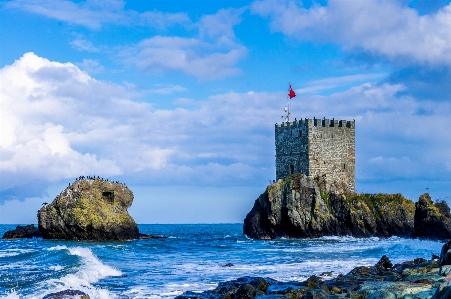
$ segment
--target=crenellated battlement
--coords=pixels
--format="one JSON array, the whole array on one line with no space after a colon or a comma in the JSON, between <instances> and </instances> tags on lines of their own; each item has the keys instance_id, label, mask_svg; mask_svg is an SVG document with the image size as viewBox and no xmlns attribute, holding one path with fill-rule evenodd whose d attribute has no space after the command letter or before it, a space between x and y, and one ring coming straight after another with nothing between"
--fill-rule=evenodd
<instances>
[{"instance_id":1,"label":"crenellated battlement","mask_svg":"<svg viewBox=\"0 0 451 299\"><path fill-rule=\"evenodd\" d=\"M329 127L336 128L340 127L355 128L355 120L350 121L344 120L327 119L305 118L306 119L297 120L290 122L283 122L280 124L275 123L275 126L280 128L283 127L293 127L306 126L325 127Z\"/></svg>"},{"instance_id":2,"label":"crenellated battlement","mask_svg":"<svg viewBox=\"0 0 451 299\"><path fill-rule=\"evenodd\" d=\"M324 176L329 184L336 184L345 185L347 189L354 190L355 186L355 120L346 120L306 118L289 122L284 122L280 124L275 124L276 164L276 179L284 178L295 173L303 173L311 177Z\"/></svg>"}]
</instances>

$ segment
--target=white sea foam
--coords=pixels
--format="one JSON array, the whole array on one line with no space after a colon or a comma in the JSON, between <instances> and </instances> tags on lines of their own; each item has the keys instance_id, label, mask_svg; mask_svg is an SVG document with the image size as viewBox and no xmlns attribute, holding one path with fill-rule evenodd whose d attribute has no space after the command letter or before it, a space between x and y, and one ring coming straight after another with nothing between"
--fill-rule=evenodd
<instances>
[{"instance_id":1,"label":"white sea foam","mask_svg":"<svg viewBox=\"0 0 451 299\"><path fill-rule=\"evenodd\" d=\"M0 296L0 299L20 299L19 295L13 290L12 292L11 292L5 296Z\"/></svg>"},{"instance_id":2,"label":"white sea foam","mask_svg":"<svg viewBox=\"0 0 451 299\"><path fill-rule=\"evenodd\" d=\"M85 292L93 299L101 299L116 298L115 294L110 294L108 290L94 287L92 284L98 282L100 279L112 276L118 276L122 275L122 272L101 262L93 253L90 248L78 247L56 246L48 249L48 250L55 251L62 250L67 251L68 254L78 256L80 260L81 265L77 268L75 272L71 273L59 278L53 278L39 284L36 289L36 292L32 295L23 298L30 299L41 298L47 294L69 289L76 289ZM49 269L57 271L62 269L63 267L59 265L49 266ZM15 297L6 297L9 299L17 298Z\"/></svg>"},{"instance_id":3,"label":"white sea foam","mask_svg":"<svg viewBox=\"0 0 451 299\"><path fill-rule=\"evenodd\" d=\"M36 251L32 249L8 249L6 250L0 250L0 258L3 257L9 257L16 256L21 254Z\"/></svg>"},{"instance_id":4,"label":"white sea foam","mask_svg":"<svg viewBox=\"0 0 451 299\"><path fill-rule=\"evenodd\" d=\"M56 266L51 266L50 265L49 270L58 271L62 270L63 268L63 267L59 265L54 265Z\"/></svg>"}]
</instances>

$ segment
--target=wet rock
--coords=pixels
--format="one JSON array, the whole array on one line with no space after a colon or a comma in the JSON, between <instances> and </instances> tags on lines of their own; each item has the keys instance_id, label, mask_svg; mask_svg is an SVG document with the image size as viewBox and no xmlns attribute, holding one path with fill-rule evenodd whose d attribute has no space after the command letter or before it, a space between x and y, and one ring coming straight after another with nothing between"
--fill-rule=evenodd
<instances>
[{"instance_id":1,"label":"wet rock","mask_svg":"<svg viewBox=\"0 0 451 299\"><path fill-rule=\"evenodd\" d=\"M23 226L18 225L14 230L10 230L4 233L3 237L1 238L6 239L27 238L42 237L42 234L37 227L35 227L33 223L29 225Z\"/></svg>"},{"instance_id":2,"label":"wet rock","mask_svg":"<svg viewBox=\"0 0 451 299\"><path fill-rule=\"evenodd\" d=\"M104 180L97 178L90 178L88 179L80 179L71 184L54 199L52 203L41 208L38 212L38 226L45 239L91 240L120 240L135 239L139 237L138 227L132 217L128 214L127 209L133 203L133 194L131 190L123 184Z\"/></svg>"},{"instance_id":3,"label":"wet rock","mask_svg":"<svg viewBox=\"0 0 451 299\"><path fill-rule=\"evenodd\" d=\"M444 276L446 276L450 274L451 272L451 265L445 265L440 267L439 275Z\"/></svg>"},{"instance_id":4,"label":"wet rock","mask_svg":"<svg viewBox=\"0 0 451 299\"><path fill-rule=\"evenodd\" d=\"M235 297L235 299L246 299L251 298L256 296L256 291L255 287L250 284L244 284L240 286L236 292Z\"/></svg>"},{"instance_id":5,"label":"wet rock","mask_svg":"<svg viewBox=\"0 0 451 299\"><path fill-rule=\"evenodd\" d=\"M81 291L77 290L66 290L58 292L49 294L43 297L43 299L90 299L89 295Z\"/></svg>"},{"instance_id":6,"label":"wet rock","mask_svg":"<svg viewBox=\"0 0 451 299\"><path fill-rule=\"evenodd\" d=\"M228 263L222 266L223 267L232 267L235 265L231 263Z\"/></svg>"},{"instance_id":7,"label":"wet rock","mask_svg":"<svg viewBox=\"0 0 451 299\"><path fill-rule=\"evenodd\" d=\"M385 269L389 269L393 267L393 265L389 258L385 255L383 255L379 261L375 266L375 267Z\"/></svg>"},{"instance_id":8,"label":"wet rock","mask_svg":"<svg viewBox=\"0 0 451 299\"><path fill-rule=\"evenodd\" d=\"M396 296L392 293L385 290L378 290L374 292L366 297L365 299L396 299Z\"/></svg>"},{"instance_id":9,"label":"wet rock","mask_svg":"<svg viewBox=\"0 0 451 299\"><path fill-rule=\"evenodd\" d=\"M444 283L439 286L434 294L431 299L450 299L451 297L451 283Z\"/></svg>"},{"instance_id":10,"label":"wet rock","mask_svg":"<svg viewBox=\"0 0 451 299\"><path fill-rule=\"evenodd\" d=\"M159 235L150 235L139 233L139 239L163 239L168 238L167 236Z\"/></svg>"},{"instance_id":11,"label":"wet rock","mask_svg":"<svg viewBox=\"0 0 451 299\"><path fill-rule=\"evenodd\" d=\"M434 203L427 192L419 197L419 201L415 205L415 237L443 240L451 238L451 216L449 208L445 202Z\"/></svg>"},{"instance_id":12,"label":"wet rock","mask_svg":"<svg viewBox=\"0 0 451 299\"><path fill-rule=\"evenodd\" d=\"M329 295L325 290L321 289L312 289L305 292L305 293L302 297L302 299L327 299Z\"/></svg>"},{"instance_id":13,"label":"wet rock","mask_svg":"<svg viewBox=\"0 0 451 299\"><path fill-rule=\"evenodd\" d=\"M440 257L440 259L439 261L441 266L444 265L451 265L451 240L450 240L442 246Z\"/></svg>"},{"instance_id":14,"label":"wet rock","mask_svg":"<svg viewBox=\"0 0 451 299\"><path fill-rule=\"evenodd\" d=\"M438 275L439 269L439 264L437 260L427 260L420 258L391 266L388 257L384 256L375 266L363 266L355 268L345 275L341 275L324 281L320 277L313 275L304 281L279 282L269 278L253 277L243 277L235 280L219 283L217 289L200 293L187 292L175 299L226 299L251 298L255 297L261 299L319 299L323 298L332 299L346 298L373 299L413 298L418 299L424 299L433 297L438 299L449 298L450 284L444 280L443 276Z\"/></svg>"}]
</instances>

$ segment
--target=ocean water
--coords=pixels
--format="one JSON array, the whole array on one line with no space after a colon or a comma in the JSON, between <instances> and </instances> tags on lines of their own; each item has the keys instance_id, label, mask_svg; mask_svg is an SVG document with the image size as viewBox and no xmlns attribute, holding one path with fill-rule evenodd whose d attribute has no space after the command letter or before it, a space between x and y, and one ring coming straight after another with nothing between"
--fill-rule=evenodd
<instances>
[{"instance_id":1,"label":"ocean water","mask_svg":"<svg viewBox=\"0 0 451 299\"><path fill-rule=\"evenodd\" d=\"M196 225L138 225L141 233L169 236L165 239L157 239L105 242L71 241L35 239L0 240L0 298L41 298L47 294L67 289L76 289L86 292L92 298L173 298L187 290L200 291L214 288L218 282L234 279L247 275L269 277L282 281L303 280L314 274L318 275L327 271L333 271L333 275L344 274L359 265L374 265L384 253L395 263L413 259L419 257L430 259L432 254L439 255L442 243L438 242L394 237L388 239L372 238L360 239L349 237L326 237L309 240L284 239L264 241L250 239L243 235L241 224L200 224ZM0 236L8 229L14 229L16 225L0 225ZM222 267L228 263L233 263L233 267Z\"/></svg>"}]
</instances>

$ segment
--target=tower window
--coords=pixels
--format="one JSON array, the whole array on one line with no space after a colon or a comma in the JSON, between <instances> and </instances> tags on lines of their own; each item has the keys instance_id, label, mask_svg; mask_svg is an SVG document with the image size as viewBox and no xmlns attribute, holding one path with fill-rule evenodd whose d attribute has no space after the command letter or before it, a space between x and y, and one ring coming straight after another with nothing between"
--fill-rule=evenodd
<instances>
[{"instance_id":1,"label":"tower window","mask_svg":"<svg viewBox=\"0 0 451 299\"><path fill-rule=\"evenodd\" d=\"M299 131L299 137L302 137L302 131Z\"/></svg>"},{"instance_id":2,"label":"tower window","mask_svg":"<svg viewBox=\"0 0 451 299\"><path fill-rule=\"evenodd\" d=\"M292 165L290 165L290 174L293 174L294 172L294 166Z\"/></svg>"}]
</instances>

